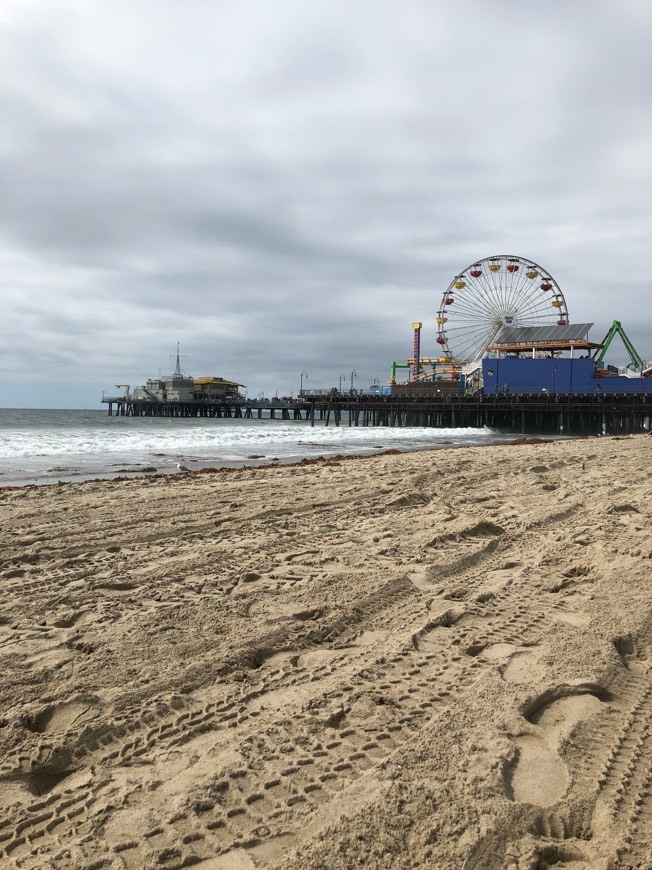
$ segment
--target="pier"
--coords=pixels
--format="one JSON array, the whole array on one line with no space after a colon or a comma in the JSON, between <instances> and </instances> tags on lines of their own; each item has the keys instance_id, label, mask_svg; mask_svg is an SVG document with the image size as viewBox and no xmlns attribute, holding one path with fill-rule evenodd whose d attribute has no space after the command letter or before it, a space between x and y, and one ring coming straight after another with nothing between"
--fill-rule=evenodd
<instances>
[{"instance_id":1,"label":"pier","mask_svg":"<svg viewBox=\"0 0 652 870\"><path fill-rule=\"evenodd\" d=\"M127 399L123 396L103 397L102 402L108 405L108 416L235 419L308 420L313 426L316 420L328 426L467 428L489 428L523 434L557 434L580 435L644 433L650 431L652 414L652 395L630 393L619 395L463 395L353 396L342 394L277 402L250 400L175 402L157 402Z\"/></svg>"},{"instance_id":2,"label":"pier","mask_svg":"<svg viewBox=\"0 0 652 870\"><path fill-rule=\"evenodd\" d=\"M101 400L103 404L108 404L108 416L160 417L173 418L194 418L269 419L296 420L307 419L306 414L311 414L311 404L304 402L261 402L253 400L190 401L192 402L135 400L120 396L110 397L104 396Z\"/></svg>"}]
</instances>

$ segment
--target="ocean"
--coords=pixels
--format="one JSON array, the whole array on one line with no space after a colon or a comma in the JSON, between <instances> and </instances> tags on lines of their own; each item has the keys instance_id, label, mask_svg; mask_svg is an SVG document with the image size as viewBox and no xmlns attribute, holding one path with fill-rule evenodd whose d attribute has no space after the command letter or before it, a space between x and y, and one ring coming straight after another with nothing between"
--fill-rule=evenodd
<instances>
[{"instance_id":1,"label":"ocean","mask_svg":"<svg viewBox=\"0 0 652 870\"><path fill-rule=\"evenodd\" d=\"M177 463L193 469L297 462L302 459L337 455L367 455L390 449L409 451L450 446L484 445L513 439L514 435L496 433L488 429L435 429L431 428L349 427L345 415L341 427L316 421L313 429L309 421L143 418L108 416L106 410L43 410L0 409L0 487L65 482L160 473L178 473Z\"/></svg>"}]
</instances>

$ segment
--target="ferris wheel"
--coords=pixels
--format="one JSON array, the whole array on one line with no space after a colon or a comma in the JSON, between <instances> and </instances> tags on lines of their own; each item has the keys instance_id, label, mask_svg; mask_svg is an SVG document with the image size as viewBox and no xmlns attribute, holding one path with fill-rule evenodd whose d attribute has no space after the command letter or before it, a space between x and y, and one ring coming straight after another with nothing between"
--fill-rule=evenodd
<instances>
[{"instance_id":1,"label":"ferris wheel","mask_svg":"<svg viewBox=\"0 0 652 870\"><path fill-rule=\"evenodd\" d=\"M533 326L564 325L568 323L568 312L565 298L558 284L547 271L532 261L519 257L500 254L477 261L455 277L444 293L437 314L437 336L436 341L451 362L459 364L480 359L504 326Z\"/></svg>"}]
</instances>

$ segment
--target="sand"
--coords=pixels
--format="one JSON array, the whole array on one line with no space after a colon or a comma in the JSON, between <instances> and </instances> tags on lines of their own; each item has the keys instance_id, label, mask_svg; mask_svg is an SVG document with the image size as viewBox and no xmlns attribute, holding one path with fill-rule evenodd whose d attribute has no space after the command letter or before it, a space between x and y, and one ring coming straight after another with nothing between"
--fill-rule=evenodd
<instances>
[{"instance_id":1,"label":"sand","mask_svg":"<svg viewBox=\"0 0 652 870\"><path fill-rule=\"evenodd\" d=\"M457 449L113 482L104 481L0 491L0 742L0 864L24 868L285 868L584 868L649 867L652 853L651 438L636 436Z\"/></svg>"}]
</instances>

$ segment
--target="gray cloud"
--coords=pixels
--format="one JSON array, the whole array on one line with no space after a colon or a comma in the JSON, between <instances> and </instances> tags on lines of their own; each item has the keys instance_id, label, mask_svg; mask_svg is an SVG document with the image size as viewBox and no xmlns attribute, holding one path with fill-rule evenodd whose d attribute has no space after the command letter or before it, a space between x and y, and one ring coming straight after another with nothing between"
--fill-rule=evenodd
<instances>
[{"instance_id":1,"label":"gray cloud","mask_svg":"<svg viewBox=\"0 0 652 870\"><path fill-rule=\"evenodd\" d=\"M532 258L551 271L565 291L573 320L597 322L593 338L600 338L614 317L622 320L642 354L652 358L652 331L647 254L651 238L650 104L652 13L644 2L515 3L445 2L293 2L232 4L163 2L88 4L10 0L4 7L0 37L10 73L2 98L2 309L7 332L0 364L0 406L20 393L26 404L57 404L79 387L80 404L93 404L92 393L120 381L139 383L168 365L178 339L192 373L231 376L257 392L296 391L299 371L308 369L311 386L329 386L355 369L362 384L387 377L391 361L411 355L411 321L424 321L424 352L434 352L434 317L441 294L454 275L476 259L505 251Z\"/></svg>"}]
</instances>

